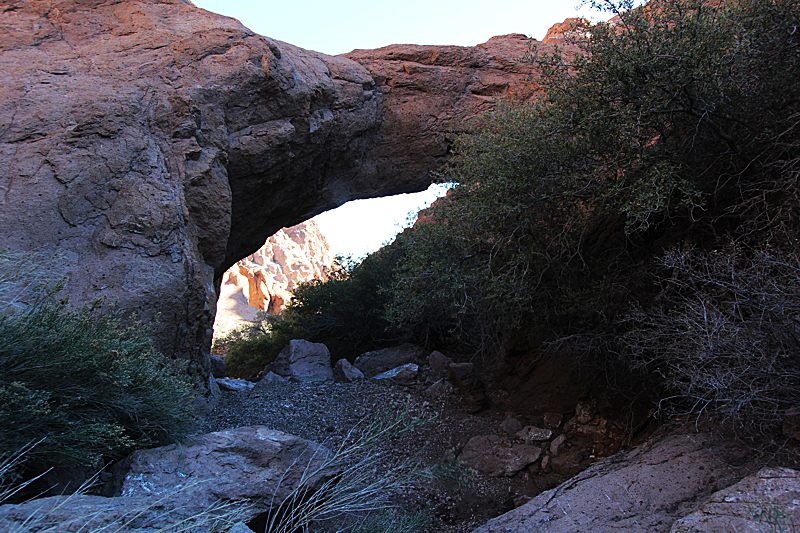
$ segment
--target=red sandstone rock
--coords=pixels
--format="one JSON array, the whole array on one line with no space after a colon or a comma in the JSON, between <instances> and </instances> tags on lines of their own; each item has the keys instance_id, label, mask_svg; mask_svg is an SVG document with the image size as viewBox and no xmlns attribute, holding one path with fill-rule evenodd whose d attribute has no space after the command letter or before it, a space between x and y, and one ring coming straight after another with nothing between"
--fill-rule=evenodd
<instances>
[{"instance_id":1,"label":"red sandstone rock","mask_svg":"<svg viewBox=\"0 0 800 533\"><path fill-rule=\"evenodd\" d=\"M158 348L170 355L190 358L190 371L207 375L217 284L230 266L253 253L274 233L352 199L423 190L430 182L430 172L446 160L450 143L462 120L490 108L498 97L530 98L538 87L527 80L532 67L517 62L534 42L520 35L498 37L476 47L395 46L333 58L254 34L237 21L202 10L182 0L8 0L0 11L0 231L0 247L13 251L61 254L66 295L74 305L103 297L147 321L160 314L154 333Z\"/></svg>"},{"instance_id":2,"label":"red sandstone rock","mask_svg":"<svg viewBox=\"0 0 800 533\"><path fill-rule=\"evenodd\" d=\"M245 322L254 319L259 310L273 314L280 314L299 284L313 280L326 281L335 259L316 222L312 219L295 226L281 230L273 236L255 253L239 261L224 274L221 283L215 323L215 335L221 335L236 328Z\"/></svg>"}]
</instances>

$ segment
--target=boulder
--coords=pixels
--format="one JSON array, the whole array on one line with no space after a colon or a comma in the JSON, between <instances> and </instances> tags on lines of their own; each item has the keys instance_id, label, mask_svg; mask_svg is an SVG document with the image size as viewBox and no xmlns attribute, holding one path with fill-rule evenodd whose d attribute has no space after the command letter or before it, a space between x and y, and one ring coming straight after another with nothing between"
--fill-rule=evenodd
<instances>
[{"instance_id":1,"label":"boulder","mask_svg":"<svg viewBox=\"0 0 800 533\"><path fill-rule=\"evenodd\" d=\"M289 379L278 375L271 371L267 371L262 377L259 381L255 383L253 390L255 391L259 391L267 389L276 384L286 383Z\"/></svg>"},{"instance_id":2,"label":"boulder","mask_svg":"<svg viewBox=\"0 0 800 533\"><path fill-rule=\"evenodd\" d=\"M471 438L464 447L458 458L459 463L468 468L472 468L484 474L495 477L505 476L510 477L537 461L540 457L542 451L539 447L513 442L496 435L485 435Z\"/></svg>"},{"instance_id":3,"label":"boulder","mask_svg":"<svg viewBox=\"0 0 800 533\"><path fill-rule=\"evenodd\" d=\"M322 467L330 452L317 444L285 433L260 426L250 426L206 434L186 443L135 452L124 462L128 470L121 488L121 496L128 498L169 499L186 516L197 514L217 502L242 502L249 506L247 513L251 518L269 509L270 500L283 501L299 484L304 476L312 476L311 488L332 472L317 471Z\"/></svg>"},{"instance_id":4,"label":"boulder","mask_svg":"<svg viewBox=\"0 0 800 533\"><path fill-rule=\"evenodd\" d=\"M338 382L344 382L346 383L365 378L362 372L351 364L346 359L342 358L334 365L333 372L334 380Z\"/></svg>"},{"instance_id":5,"label":"boulder","mask_svg":"<svg viewBox=\"0 0 800 533\"><path fill-rule=\"evenodd\" d=\"M215 378L224 378L226 370L226 364L224 360L218 357L212 355L210 358L211 368L211 375Z\"/></svg>"},{"instance_id":6,"label":"boulder","mask_svg":"<svg viewBox=\"0 0 800 533\"><path fill-rule=\"evenodd\" d=\"M374 376L372 379L378 380L387 379L391 379L401 381L407 381L416 378L419 369L418 365L411 363L406 364Z\"/></svg>"},{"instance_id":7,"label":"boulder","mask_svg":"<svg viewBox=\"0 0 800 533\"><path fill-rule=\"evenodd\" d=\"M320 343L314 343L304 340L291 340L279 354L270 367L271 371L281 377L292 378L302 381L328 381L333 380L333 373L330 354L326 346Z\"/></svg>"},{"instance_id":8,"label":"boulder","mask_svg":"<svg viewBox=\"0 0 800 533\"><path fill-rule=\"evenodd\" d=\"M114 531L120 533L157 533L170 530L177 525L188 528L197 519L199 531L221 530L231 522L227 512L235 511L237 520L247 521L268 509L271 501L283 501L300 483L301 477L306 476L307 486L313 490L336 472L327 472L322 465L330 452L313 442L262 427L254 426L212 433L197 437L185 443L136 452L126 462L130 469L124 480L120 495L112 498L88 495L59 496L34 500L23 504L0 506L0 531L57 531L61 533L79 533L87 531ZM223 516L220 521L213 520L215 516Z\"/></svg>"},{"instance_id":9,"label":"boulder","mask_svg":"<svg viewBox=\"0 0 800 533\"><path fill-rule=\"evenodd\" d=\"M454 361L439 351L434 351L427 357L427 362L434 377L439 378L448 376L448 367Z\"/></svg>"},{"instance_id":10,"label":"boulder","mask_svg":"<svg viewBox=\"0 0 800 533\"><path fill-rule=\"evenodd\" d=\"M767 531L782 532L795 531L800 524L800 472L786 468L766 468L728 488L713 494L699 509L674 523L669 533L723 533L727 532L748 533L759 533Z\"/></svg>"},{"instance_id":11,"label":"boulder","mask_svg":"<svg viewBox=\"0 0 800 533\"><path fill-rule=\"evenodd\" d=\"M667 533L675 521L693 511L713 492L734 481L739 471L736 466L746 455L746 450L733 443L721 440L709 434L684 434L658 435L634 450L621 452L597 463L554 489L543 492L525 505L498 517L475 529L473 533L526 533L534 531L542 533L604 532L627 533Z\"/></svg>"},{"instance_id":12,"label":"boulder","mask_svg":"<svg viewBox=\"0 0 800 533\"><path fill-rule=\"evenodd\" d=\"M398 346L365 353L356 358L354 365L363 373L365 377L370 378L399 366L409 363L417 363L421 361L424 356L424 351L421 347L408 343Z\"/></svg>"}]
</instances>

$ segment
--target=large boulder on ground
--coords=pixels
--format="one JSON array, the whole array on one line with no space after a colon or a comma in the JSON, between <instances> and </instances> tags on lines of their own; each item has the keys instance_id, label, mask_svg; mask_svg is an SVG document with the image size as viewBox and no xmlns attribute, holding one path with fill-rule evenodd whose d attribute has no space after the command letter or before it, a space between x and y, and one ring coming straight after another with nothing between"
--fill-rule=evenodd
<instances>
[{"instance_id":1,"label":"large boulder on ground","mask_svg":"<svg viewBox=\"0 0 800 533\"><path fill-rule=\"evenodd\" d=\"M419 363L424 358L425 350L418 346L408 343L401 345L365 353L356 358L354 365L368 378L372 378L379 374L408 363Z\"/></svg>"},{"instance_id":2,"label":"large boulder on ground","mask_svg":"<svg viewBox=\"0 0 800 533\"><path fill-rule=\"evenodd\" d=\"M281 502L297 488L304 476L306 486L313 490L336 472L325 471L324 462L329 457L329 451L315 443L277 431L258 426L253 426L207 434L184 443L136 452L126 461L130 468L124 480L120 496L111 498L86 495L61 496L34 500L24 504L0 506L0 531L17 531L22 532L46 530L67 533L104 530L122 533L154 533L167 531L179 524L188 528L192 520L205 521L197 530L210 531L230 522L230 515L216 525L212 517L237 510L237 519L246 521L269 509L270 502Z\"/></svg>"},{"instance_id":3,"label":"large boulder on ground","mask_svg":"<svg viewBox=\"0 0 800 533\"><path fill-rule=\"evenodd\" d=\"M698 508L711 493L740 479L741 471L736 467L747 454L746 450L733 443L720 440L709 433L657 436L634 450L622 452L599 462L554 489L544 492L526 504L488 522L472 533L572 533L576 532L667 533L675 521Z\"/></svg>"},{"instance_id":4,"label":"large boulder on ground","mask_svg":"<svg viewBox=\"0 0 800 533\"><path fill-rule=\"evenodd\" d=\"M270 370L279 376L296 379L300 381L329 381L334 379L330 353L325 345L320 343L314 343L304 340L291 340L284 348L270 366Z\"/></svg>"},{"instance_id":5,"label":"large boulder on ground","mask_svg":"<svg viewBox=\"0 0 800 533\"><path fill-rule=\"evenodd\" d=\"M677 521L670 529L670 533L725 533L729 532L746 533L779 532L793 532L800 528L800 472L786 468L766 468L728 488L716 493L697 511Z\"/></svg>"},{"instance_id":6,"label":"large boulder on ground","mask_svg":"<svg viewBox=\"0 0 800 533\"><path fill-rule=\"evenodd\" d=\"M207 434L188 442L135 452L126 461L127 472L120 494L125 497L158 499L166 498L181 506L181 511L188 516L199 513L216 502L240 502L249 504L251 517L268 510L270 500L283 501L299 485L304 476L310 476L318 481L332 472L320 471L330 452L317 444L285 433L260 426L249 426Z\"/></svg>"}]
</instances>

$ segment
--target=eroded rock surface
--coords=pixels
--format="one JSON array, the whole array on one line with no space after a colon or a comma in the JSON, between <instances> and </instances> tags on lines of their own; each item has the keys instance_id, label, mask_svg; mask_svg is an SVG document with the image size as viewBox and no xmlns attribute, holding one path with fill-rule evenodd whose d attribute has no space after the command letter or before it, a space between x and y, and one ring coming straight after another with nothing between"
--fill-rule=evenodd
<instances>
[{"instance_id":1,"label":"eroded rock surface","mask_svg":"<svg viewBox=\"0 0 800 533\"><path fill-rule=\"evenodd\" d=\"M171 355L191 358L193 372L207 375L216 297L214 284L233 263L257 251L269 236L348 200L422 190L431 182L429 172L445 161L452 135L463 119L489 108L497 97L528 98L537 87L527 79L530 68L517 62L534 42L520 35L500 37L475 47L395 46L333 58L254 34L235 20L210 13L181 0L9 0L0 12L0 215L0 247L14 251L59 253L66 282L64 293L75 305L102 297L147 321L160 314L154 333L158 348Z\"/></svg>"},{"instance_id":2,"label":"eroded rock surface","mask_svg":"<svg viewBox=\"0 0 800 533\"><path fill-rule=\"evenodd\" d=\"M747 452L708 434L677 434L655 437L634 450L622 452L599 462L556 488L542 493L524 505L489 522L472 533L519 533L535 531L542 533L613 531L621 533L668 532L675 521L695 510L714 491L731 484L741 476L738 467Z\"/></svg>"},{"instance_id":3,"label":"eroded rock surface","mask_svg":"<svg viewBox=\"0 0 800 533\"><path fill-rule=\"evenodd\" d=\"M203 524L202 530L211 530L215 522L210 518L238 508L240 519L248 520L269 509L270 503L284 501L302 481L312 490L320 485L332 472L325 470L324 463L330 452L316 443L260 426L252 426L226 430L199 436L189 442L136 452L126 460L130 469L123 483L120 496L111 498L87 495L60 496L35 500L24 504L0 506L0 531L29 531L53 527L52 531L71 532L104 530L137 533L154 533L171 529L177 525L188 527L194 519Z\"/></svg>"},{"instance_id":4,"label":"eroded rock surface","mask_svg":"<svg viewBox=\"0 0 800 533\"><path fill-rule=\"evenodd\" d=\"M214 329L215 337L222 335L256 318L256 314L261 310L270 314L280 314L291 298L293 292L301 283L316 280L326 281L334 263L334 257L326 240L313 219L289 228L284 228L269 238L259 250L238 262L226 271L222 277Z\"/></svg>"}]
</instances>

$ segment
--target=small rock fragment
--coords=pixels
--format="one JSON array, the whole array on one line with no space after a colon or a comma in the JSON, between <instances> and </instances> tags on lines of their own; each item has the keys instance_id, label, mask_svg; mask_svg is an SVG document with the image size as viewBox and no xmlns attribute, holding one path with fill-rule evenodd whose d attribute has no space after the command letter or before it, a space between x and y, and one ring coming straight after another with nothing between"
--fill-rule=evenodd
<instances>
[{"instance_id":1,"label":"small rock fragment","mask_svg":"<svg viewBox=\"0 0 800 533\"><path fill-rule=\"evenodd\" d=\"M563 421L563 415L558 413L545 413L543 417L543 424L545 428L552 429L558 429Z\"/></svg>"},{"instance_id":2,"label":"small rock fragment","mask_svg":"<svg viewBox=\"0 0 800 533\"><path fill-rule=\"evenodd\" d=\"M524 428L520 421L513 417L510 416L501 423L500 428L509 435L513 436Z\"/></svg>"},{"instance_id":3,"label":"small rock fragment","mask_svg":"<svg viewBox=\"0 0 800 533\"><path fill-rule=\"evenodd\" d=\"M563 434L561 434L552 441L550 445L550 454L553 456L557 456L561 448L566 441L566 436Z\"/></svg>"},{"instance_id":4,"label":"small rock fragment","mask_svg":"<svg viewBox=\"0 0 800 533\"><path fill-rule=\"evenodd\" d=\"M527 442L548 441L552 436L552 430L548 429L540 428L533 426L527 426L515 433L517 437Z\"/></svg>"}]
</instances>

